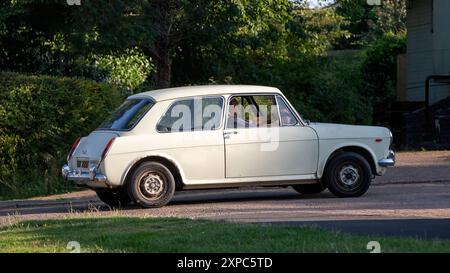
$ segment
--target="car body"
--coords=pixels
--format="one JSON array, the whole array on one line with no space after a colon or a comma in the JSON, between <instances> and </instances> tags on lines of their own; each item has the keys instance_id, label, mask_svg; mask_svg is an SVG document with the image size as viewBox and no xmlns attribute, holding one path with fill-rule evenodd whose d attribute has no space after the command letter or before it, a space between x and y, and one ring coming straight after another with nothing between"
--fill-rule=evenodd
<instances>
[{"instance_id":1,"label":"car body","mask_svg":"<svg viewBox=\"0 0 450 273\"><path fill-rule=\"evenodd\" d=\"M379 127L313 123L303 120L279 89L270 87L239 85L212 85L163 89L136 94L130 97L97 129L87 136L76 140L69 154L67 165L62 167L63 178L74 181L79 185L94 189L102 200L111 205L122 205L133 201L145 207L159 207L169 202L175 190L222 188L232 188L246 186L292 186L301 193L317 193L327 188L339 197L360 196L366 192L373 177L385 174L386 168L395 165L395 155L390 149L392 134L387 128Z\"/></svg>"}]
</instances>

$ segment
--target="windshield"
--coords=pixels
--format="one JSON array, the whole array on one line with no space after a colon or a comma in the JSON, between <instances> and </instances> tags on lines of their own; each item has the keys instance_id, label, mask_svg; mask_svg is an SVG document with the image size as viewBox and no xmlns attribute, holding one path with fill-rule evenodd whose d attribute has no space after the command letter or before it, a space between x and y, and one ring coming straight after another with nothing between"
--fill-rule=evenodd
<instances>
[{"instance_id":1,"label":"windshield","mask_svg":"<svg viewBox=\"0 0 450 273\"><path fill-rule=\"evenodd\" d=\"M150 99L128 99L115 111L103 123L97 130L129 130L133 128L154 104Z\"/></svg>"}]
</instances>

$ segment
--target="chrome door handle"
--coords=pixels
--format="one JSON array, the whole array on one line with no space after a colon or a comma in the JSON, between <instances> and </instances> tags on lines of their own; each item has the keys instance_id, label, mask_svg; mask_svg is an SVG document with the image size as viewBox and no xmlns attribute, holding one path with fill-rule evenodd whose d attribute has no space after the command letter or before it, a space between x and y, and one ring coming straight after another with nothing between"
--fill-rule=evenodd
<instances>
[{"instance_id":1,"label":"chrome door handle","mask_svg":"<svg viewBox=\"0 0 450 273\"><path fill-rule=\"evenodd\" d=\"M235 135L239 133L236 131L230 131L228 132L224 132L223 135L225 139L227 139L231 136L229 135Z\"/></svg>"}]
</instances>

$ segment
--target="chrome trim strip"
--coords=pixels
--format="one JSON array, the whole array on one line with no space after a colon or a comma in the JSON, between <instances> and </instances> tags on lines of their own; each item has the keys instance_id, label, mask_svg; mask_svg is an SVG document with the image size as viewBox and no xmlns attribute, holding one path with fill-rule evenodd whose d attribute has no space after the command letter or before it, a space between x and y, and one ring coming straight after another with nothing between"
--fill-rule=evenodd
<instances>
[{"instance_id":1,"label":"chrome trim strip","mask_svg":"<svg viewBox=\"0 0 450 273\"><path fill-rule=\"evenodd\" d=\"M211 189L225 189L230 188L253 187L269 187L288 186L295 185L312 184L319 183L319 180L311 179L306 180L298 180L276 181L267 181L249 182L227 183L226 182L222 183L217 183L195 184L189 184L183 186L183 190Z\"/></svg>"}]
</instances>

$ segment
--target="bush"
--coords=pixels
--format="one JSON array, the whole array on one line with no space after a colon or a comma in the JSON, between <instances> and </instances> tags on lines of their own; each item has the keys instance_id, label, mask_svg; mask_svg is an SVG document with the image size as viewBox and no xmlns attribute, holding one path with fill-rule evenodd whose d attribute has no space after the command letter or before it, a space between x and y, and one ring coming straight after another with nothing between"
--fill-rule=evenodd
<instances>
[{"instance_id":1,"label":"bush","mask_svg":"<svg viewBox=\"0 0 450 273\"><path fill-rule=\"evenodd\" d=\"M318 67L317 73L312 77L312 90L311 94L308 98L308 106L311 119L323 122L331 122L351 124L368 125L372 123L372 110L371 105L365 96L363 91L364 85L362 80L363 76L360 69L361 59L361 54L357 51L338 51L328 56L326 61Z\"/></svg>"},{"instance_id":2,"label":"bush","mask_svg":"<svg viewBox=\"0 0 450 273\"><path fill-rule=\"evenodd\" d=\"M76 65L75 73L94 80L117 85L120 88L126 90L128 95L132 94L139 87L145 82L150 74L155 71L155 67L149 58L136 48L132 48L119 52L112 52L108 54L92 54L87 59L83 57L77 60Z\"/></svg>"},{"instance_id":3,"label":"bush","mask_svg":"<svg viewBox=\"0 0 450 273\"><path fill-rule=\"evenodd\" d=\"M397 56L406 52L406 35L402 34L398 35L387 33L380 39L371 44L365 51L365 55L362 65L362 71L365 84L365 96L373 102L375 112L383 112L388 109L390 104L395 101L396 92L397 70Z\"/></svg>"},{"instance_id":4,"label":"bush","mask_svg":"<svg viewBox=\"0 0 450 273\"><path fill-rule=\"evenodd\" d=\"M71 145L78 136L85 135L94 129L104 119L108 112L117 107L123 99L120 94L120 90L112 86L79 79L44 76L27 76L18 74L2 73L0 79L0 197L19 197L60 192L68 188L68 184L60 178L60 168Z\"/></svg>"}]
</instances>

